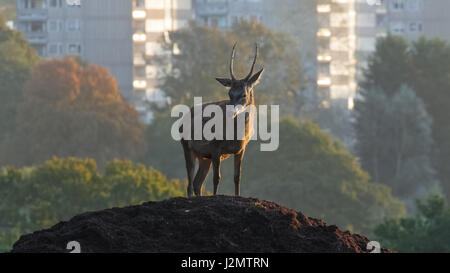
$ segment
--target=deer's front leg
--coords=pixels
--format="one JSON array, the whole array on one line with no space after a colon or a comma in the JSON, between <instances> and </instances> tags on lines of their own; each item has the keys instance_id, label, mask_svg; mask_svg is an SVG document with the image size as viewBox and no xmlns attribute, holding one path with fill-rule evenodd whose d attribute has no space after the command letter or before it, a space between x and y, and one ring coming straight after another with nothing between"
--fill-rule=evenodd
<instances>
[{"instance_id":1,"label":"deer's front leg","mask_svg":"<svg viewBox=\"0 0 450 273\"><path fill-rule=\"evenodd\" d=\"M220 168L221 162L220 155L218 156L214 156L212 160L213 166L213 173L214 191L214 195L218 195L217 194L221 176L220 173Z\"/></svg>"},{"instance_id":2,"label":"deer's front leg","mask_svg":"<svg viewBox=\"0 0 450 273\"><path fill-rule=\"evenodd\" d=\"M244 152L240 152L242 153L236 154L234 156L234 176L235 190L235 194L236 196L240 196L240 189L241 171L241 165L244 154Z\"/></svg>"}]
</instances>

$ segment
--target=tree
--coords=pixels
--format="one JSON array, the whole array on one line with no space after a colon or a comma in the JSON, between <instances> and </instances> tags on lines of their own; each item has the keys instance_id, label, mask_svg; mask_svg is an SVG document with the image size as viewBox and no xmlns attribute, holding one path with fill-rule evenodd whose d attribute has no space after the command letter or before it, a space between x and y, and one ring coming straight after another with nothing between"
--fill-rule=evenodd
<instances>
[{"instance_id":1,"label":"tree","mask_svg":"<svg viewBox=\"0 0 450 273\"><path fill-rule=\"evenodd\" d=\"M302 74L298 60L299 51L296 44L289 36L273 31L258 23L253 23L242 21L234 24L230 31L224 31L214 28L200 27L193 22L189 28L179 30L171 33L169 41L162 46L168 51L179 51L171 57L171 65L169 70L163 71L161 88L169 96L174 104L180 104L193 105L193 96L202 97L204 101L220 100L227 97L227 91L214 78L219 77L229 77L229 65L231 50L234 43L238 43L235 61L235 73L239 78L244 77L248 74L253 56L254 45L256 41L260 48L259 60L257 67L263 64L265 68L265 73L256 93L257 103L265 103L269 102L286 105L284 113L292 113L296 111L294 102L299 93ZM167 61L167 58L160 58L155 60L162 68Z\"/></svg>"},{"instance_id":2,"label":"tree","mask_svg":"<svg viewBox=\"0 0 450 273\"><path fill-rule=\"evenodd\" d=\"M153 122L147 127L146 134L146 141L148 144L148 148L144 156L141 161L159 170L171 178L183 178L187 177L186 174L185 161L183 151L180 142L174 141L170 134L172 125L176 120L176 118L170 118L167 113L156 113Z\"/></svg>"},{"instance_id":3,"label":"tree","mask_svg":"<svg viewBox=\"0 0 450 273\"><path fill-rule=\"evenodd\" d=\"M243 194L274 201L303 212L307 215L325 220L328 224L335 224L341 227L367 235L371 234L373 225L382 221L384 217L399 217L405 214L404 205L391 195L391 190L386 186L370 182L370 177L366 172L362 171L358 163L339 142L333 141L331 136L321 131L317 125L309 122L301 122L289 118L280 120L280 146L277 151L269 153L260 151L258 142L249 145L243 165L243 177L242 190ZM224 174L223 178L232 181L232 173ZM265 174L260 174L263 169Z\"/></svg>"},{"instance_id":4,"label":"tree","mask_svg":"<svg viewBox=\"0 0 450 273\"><path fill-rule=\"evenodd\" d=\"M429 190L437 187L438 183L431 159L432 151L432 120L426 111L423 101L415 95L414 91L403 84L400 89L390 96L380 89L374 88L360 91L361 96L355 103L355 132L357 140L356 151L360 158L362 167L370 173L373 179L391 187L394 195L408 202L409 209L413 209L415 199L422 198L427 195Z\"/></svg>"},{"instance_id":5,"label":"tree","mask_svg":"<svg viewBox=\"0 0 450 273\"><path fill-rule=\"evenodd\" d=\"M19 107L15 130L9 134L0 147L3 152L0 156L0 163L4 165L9 164L19 166L38 164L55 156L64 157L73 156L94 158L102 168L108 160L116 158L129 159L137 159L145 146L143 139L143 126L139 121L139 116L134 107L123 100L115 80L105 68L92 65L81 66L74 58L66 58L61 60L52 59L41 63L25 86L25 100Z\"/></svg>"},{"instance_id":6,"label":"tree","mask_svg":"<svg viewBox=\"0 0 450 273\"><path fill-rule=\"evenodd\" d=\"M1 15L0 16L0 143L6 133L14 129L14 121L16 117L16 113L17 105L23 100L23 85L31 76L34 66L38 63L39 59L35 52L18 31L12 30L7 27Z\"/></svg>"},{"instance_id":7,"label":"tree","mask_svg":"<svg viewBox=\"0 0 450 273\"><path fill-rule=\"evenodd\" d=\"M0 16L2 16L3 15L6 19L11 20L15 19L16 9L16 1L14 0L0 0Z\"/></svg>"},{"instance_id":8,"label":"tree","mask_svg":"<svg viewBox=\"0 0 450 273\"><path fill-rule=\"evenodd\" d=\"M147 169L144 165L140 164L134 167L132 161L123 161L115 160L107 164L103 178L105 187L107 194L107 207L120 206L135 205L150 201L159 201L176 196L185 196L187 184L175 179L168 180L162 173L153 168Z\"/></svg>"},{"instance_id":9,"label":"tree","mask_svg":"<svg viewBox=\"0 0 450 273\"><path fill-rule=\"evenodd\" d=\"M434 165L438 173L444 193L448 201L450 201L450 169L448 165L450 161L450 113L448 109L450 106L450 45L445 41L437 39L429 40L422 38L412 44L410 51L413 69L413 72L410 78L410 85L415 89L418 96L424 100L427 110L433 118L433 131L434 149L433 159Z\"/></svg>"},{"instance_id":10,"label":"tree","mask_svg":"<svg viewBox=\"0 0 450 273\"><path fill-rule=\"evenodd\" d=\"M450 209L446 208L443 197L432 195L425 202L421 201L417 201L417 206L418 214L412 218L390 219L379 225L375 229L375 234L377 239L383 247L406 253L446 253L450 252Z\"/></svg>"},{"instance_id":11,"label":"tree","mask_svg":"<svg viewBox=\"0 0 450 273\"><path fill-rule=\"evenodd\" d=\"M49 227L60 221L65 221L80 213L113 207L135 205L150 201L157 201L173 197L185 196L185 184L177 180L169 180L158 171L154 169L149 169L142 165L134 165L129 161L114 160L106 165L105 175L99 174L95 160L72 158L63 159L55 157L42 165L31 168L18 169L10 167L3 168L0 172L0 230L0 250L10 248L13 242L17 241L18 235Z\"/></svg>"},{"instance_id":12,"label":"tree","mask_svg":"<svg viewBox=\"0 0 450 273\"><path fill-rule=\"evenodd\" d=\"M388 94L392 94L399 90L402 85L409 83L409 79L411 76L411 62L410 55L408 51L408 44L403 37L390 35L383 38L379 38L377 41L375 53L368 58L368 66L364 73L364 78L359 84L361 88L366 90L370 88L379 88Z\"/></svg>"},{"instance_id":13,"label":"tree","mask_svg":"<svg viewBox=\"0 0 450 273\"><path fill-rule=\"evenodd\" d=\"M307 215L323 219L328 223L370 235L374 225L381 222L386 217L400 217L406 215L403 203L391 195L391 190L386 186L370 182L369 175L361 169L355 158L351 156L343 146L337 142L333 141L329 135L321 131L318 126L308 122L302 123L289 118L280 121L280 145L278 150L274 152L260 152L260 142L249 142L242 167L242 175L241 192L243 196L250 196L273 201L301 211ZM148 131L151 142L147 163L158 168L165 165L164 171L170 177L186 177L186 172L182 148L179 142L174 141L170 135L170 127L172 120L165 116L158 116L154 124L167 124L162 127L158 125ZM233 169L233 159L224 160L221 170L223 182L219 190L220 194L234 194ZM210 174L206 183L206 190L211 191L212 182ZM157 147L153 152L151 147Z\"/></svg>"},{"instance_id":14,"label":"tree","mask_svg":"<svg viewBox=\"0 0 450 273\"><path fill-rule=\"evenodd\" d=\"M401 88L398 88L403 84L410 86L415 92L417 96L423 100L427 111L433 119L432 131L433 143L433 152L432 156L433 166L436 170L443 190L447 200L450 200L450 169L447 164L450 160L450 122L450 114L447 110L450 105L450 45L445 41L438 39L431 39L421 38L409 45L403 38L389 35L385 38L378 40L375 53L369 60L368 68L361 86L366 90L370 88L378 88L390 96Z\"/></svg>"}]
</instances>

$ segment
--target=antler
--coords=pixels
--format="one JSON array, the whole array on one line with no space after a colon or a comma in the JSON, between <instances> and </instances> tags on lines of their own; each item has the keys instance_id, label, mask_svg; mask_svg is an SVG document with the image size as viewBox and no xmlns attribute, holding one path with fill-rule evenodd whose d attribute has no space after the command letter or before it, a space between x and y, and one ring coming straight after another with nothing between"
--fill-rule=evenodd
<instances>
[{"instance_id":1,"label":"antler","mask_svg":"<svg viewBox=\"0 0 450 273\"><path fill-rule=\"evenodd\" d=\"M235 50L237 43L235 43L232 50L230 65L230 75L233 81L237 80L236 79L233 72L234 59L235 55Z\"/></svg>"},{"instance_id":2,"label":"antler","mask_svg":"<svg viewBox=\"0 0 450 273\"><path fill-rule=\"evenodd\" d=\"M247 81L249 80L253 73L254 67L256 63L258 55L258 46L256 42L255 44L255 55L254 59L250 72L246 78L244 79Z\"/></svg>"}]
</instances>

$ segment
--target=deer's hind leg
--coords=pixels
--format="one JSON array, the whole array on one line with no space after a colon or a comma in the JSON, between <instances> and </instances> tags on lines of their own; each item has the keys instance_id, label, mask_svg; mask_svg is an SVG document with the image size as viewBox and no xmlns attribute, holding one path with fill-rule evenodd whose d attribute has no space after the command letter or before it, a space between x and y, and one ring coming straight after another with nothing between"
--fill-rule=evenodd
<instances>
[{"instance_id":1,"label":"deer's hind leg","mask_svg":"<svg viewBox=\"0 0 450 273\"><path fill-rule=\"evenodd\" d=\"M187 193L189 198L192 197L193 193L193 181L195 169L195 163L196 157L194 152L190 149L189 148L187 143L185 140L181 140L181 143L183 147L185 157L186 165L188 180L188 184Z\"/></svg>"},{"instance_id":2,"label":"deer's hind leg","mask_svg":"<svg viewBox=\"0 0 450 273\"><path fill-rule=\"evenodd\" d=\"M201 196L202 194L202 187L211 167L211 160L209 159L203 159L199 158L199 168L196 175L193 183L194 189L194 191L197 196Z\"/></svg>"}]
</instances>

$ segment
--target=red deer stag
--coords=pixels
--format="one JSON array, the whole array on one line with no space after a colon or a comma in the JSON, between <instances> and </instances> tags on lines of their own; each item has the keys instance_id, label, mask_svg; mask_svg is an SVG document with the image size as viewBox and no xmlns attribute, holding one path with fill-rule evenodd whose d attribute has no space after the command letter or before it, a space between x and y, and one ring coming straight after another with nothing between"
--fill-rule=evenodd
<instances>
[{"instance_id":1,"label":"red deer stag","mask_svg":"<svg viewBox=\"0 0 450 273\"><path fill-rule=\"evenodd\" d=\"M202 186L207 176L212 164L213 168L214 195L217 195L218 188L220 181L220 170L221 162L234 154L234 173L235 195L240 196L241 165L246 147L253 134L254 104L254 88L258 83L262 75L264 68L253 75L253 71L258 57L258 47L256 44L255 55L249 74L243 80L237 80L233 72L233 66L236 44L235 44L232 50L230 65L230 73L231 79L215 78L218 82L229 89L229 100L214 102L192 107L189 118L194 119L194 107L201 107L202 112L206 106L213 105L220 107L222 113L226 113L231 105L236 110L232 114L232 119L234 138L227 138L207 140L203 138L196 140L193 137L189 140L181 138L181 143L183 147L185 158L189 184L187 190L188 196L192 197L194 191L196 196L201 196L202 192ZM245 120L245 131L240 138L237 137L238 131L243 126L238 126L238 121ZM226 115L223 115L223 136L227 136L226 129ZM213 117L202 117L201 121L202 127ZM199 163L199 167L194 179L194 173L196 166L196 159ZM194 125L191 129L191 135L194 136ZM246 109L252 109L250 114Z\"/></svg>"}]
</instances>

